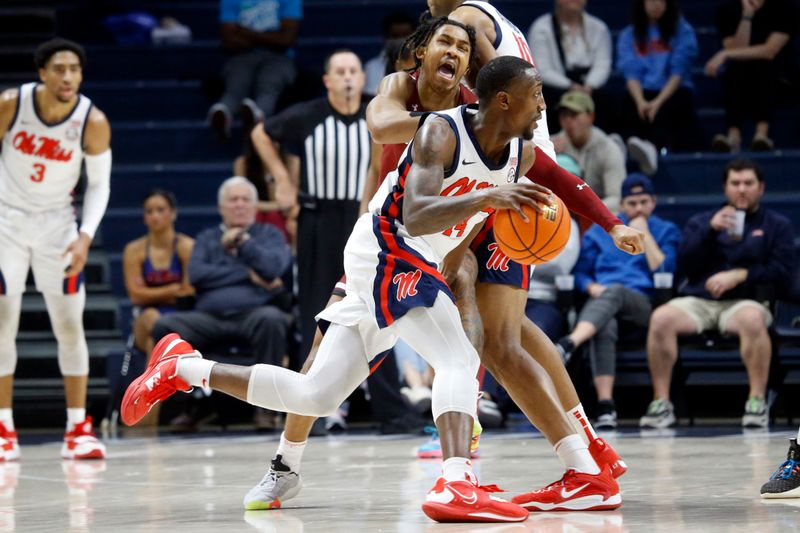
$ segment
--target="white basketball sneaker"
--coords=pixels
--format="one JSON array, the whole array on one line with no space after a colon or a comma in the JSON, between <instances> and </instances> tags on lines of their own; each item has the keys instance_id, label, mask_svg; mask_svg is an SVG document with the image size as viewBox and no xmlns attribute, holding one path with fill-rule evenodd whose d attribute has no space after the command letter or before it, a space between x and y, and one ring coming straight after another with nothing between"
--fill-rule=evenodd
<instances>
[{"instance_id":1,"label":"white basketball sneaker","mask_svg":"<svg viewBox=\"0 0 800 533\"><path fill-rule=\"evenodd\" d=\"M277 455L272 461L269 469L259 484L251 489L244 498L243 502L245 510L267 510L280 508L285 501L297 496L302 486L302 479L299 473L293 471L283 463L281 455Z\"/></svg>"}]
</instances>

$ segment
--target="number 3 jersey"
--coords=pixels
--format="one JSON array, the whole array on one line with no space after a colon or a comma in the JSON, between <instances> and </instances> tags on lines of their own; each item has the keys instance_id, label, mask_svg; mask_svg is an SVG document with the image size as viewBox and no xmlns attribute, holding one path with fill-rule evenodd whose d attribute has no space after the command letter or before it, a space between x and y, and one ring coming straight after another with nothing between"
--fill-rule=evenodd
<instances>
[{"instance_id":1,"label":"number 3 jersey","mask_svg":"<svg viewBox=\"0 0 800 533\"><path fill-rule=\"evenodd\" d=\"M428 115L426 121L437 115L447 120L456 136L456 147L452 163L445 173L440 196L457 196L490 187L506 185L517 181L519 177L519 166L523 143L522 139L511 140L501 163L495 164L486 156L477 143L468 117L477 113L477 105L471 104ZM435 234L411 238L403 225L403 205L405 190L405 181L412 166L414 145L412 140L401 157L397 169L389 173L369 204L369 212L388 219L397 227L398 234L407 240L412 239L415 247L430 261L438 265L450 251L469 235L473 228L484 221L492 213L491 209L478 212L453 226Z\"/></svg>"},{"instance_id":2,"label":"number 3 jersey","mask_svg":"<svg viewBox=\"0 0 800 533\"><path fill-rule=\"evenodd\" d=\"M35 98L36 82L20 86L15 114L2 142L2 152L0 156L0 202L28 212L41 212L68 208L72 203L72 192L78 181L83 157L83 139L89 112L92 106L91 100L79 94L77 102L67 117L55 124L46 124L41 117Z\"/></svg>"}]
</instances>

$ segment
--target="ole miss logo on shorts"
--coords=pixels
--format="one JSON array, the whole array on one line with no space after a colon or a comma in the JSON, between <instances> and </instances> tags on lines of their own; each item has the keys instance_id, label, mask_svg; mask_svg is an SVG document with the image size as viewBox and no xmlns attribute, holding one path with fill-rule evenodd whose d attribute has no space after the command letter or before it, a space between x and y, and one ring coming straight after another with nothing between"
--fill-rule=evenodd
<instances>
[{"instance_id":1,"label":"ole miss logo on shorts","mask_svg":"<svg viewBox=\"0 0 800 533\"><path fill-rule=\"evenodd\" d=\"M421 269L416 269L418 270L407 272L402 272L397 274L392 278L392 282L397 285L396 297L397 301L401 301L407 297L411 296L412 297L417 295L417 285L422 275Z\"/></svg>"},{"instance_id":2,"label":"ole miss logo on shorts","mask_svg":"<svg viewBox=\"0 0 800 533\"><path fill-rule=\"evenodd\" d=\"M509 264L510 258L504 254L496 243L492 243L487 246L487 249L491 251L491 255L486 263L487 270L498 270L506 273L509 269Z\"/></svg>"}]
</instances>

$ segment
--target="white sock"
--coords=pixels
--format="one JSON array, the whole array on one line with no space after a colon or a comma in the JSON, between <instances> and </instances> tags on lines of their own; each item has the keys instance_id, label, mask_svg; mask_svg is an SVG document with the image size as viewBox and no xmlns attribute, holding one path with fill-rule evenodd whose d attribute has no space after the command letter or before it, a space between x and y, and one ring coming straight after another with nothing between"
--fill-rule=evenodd
<instances>
[{"instance_id":1,"label":"white sock","mask_svg":"<svg viewBox=\"0 0 800 533\"><path fill-rule=\"evenodd\" d=\"M555 444L554 449L562 463L566 469L572 469L578 472L594 475L599 474L600 470L597 464L591 456L586 445L583 441L580 436L574 434L565 437Z\"/></svg>"},{"instance_id":2,"label":"white sock","mask_svg":"<svg viewBox=\"0 0 800 533\"><path fill-rule=\"evenodd\" d=\"M587 445L594 441L598 436L592 426L583 408L582 403L579 403L577 406L567 411L566 414L572 425Z\"/></svg>"},{"instance_id":3,"label":"white sock","mask_svg":"<svg viewBox=\"0 0 800 533\"><path fill-rule=\"evenodd\" d=\"M469 459L461 457L451 457L443 462L442 469L442 476L447 482L454 481L461 481L466 480L476 482L477 479L473 472L471 462Z\"/></svg>"},{"instance_id":4,"label":"white sock","mask_svg":"<svg viewBox=\"0 0 800 533\"><path fill-rule=\"evenodd\" d=\"M67 430L71 430L76 425L82 422L86 419L86 412L85 408L67 408Z\"/></svg>"},{"instance_id":5,"label":"white sock","mask_svg":"<svg viewBox=\"0 0 800 533\"><path fill-rule=\"evenodd\" d=\"M800 446L800 430L799 428L797 437L796 439L796 441ZM4 422L4 419L2 419L2 409L0 409L0 420L3 420ZM13 420L11 423L13 429ZM10 409L9 410L10 412Z\"/></svg>"},{"instance_id":6,"label":"white sock","mask_svg":"<svg viewBox=\"0 0 800 533\"><path fill-rule=\"evenodd\" d=\"M12 408L0 408L0 423L2 423L8 431L12 431L15 429L14 425Z\"/></svg>"},{"instance_id":7,"label":"white sock","mask_svg":"<svg viewBox=\"0 0 800 533\"><path fill-rule=\"evenodd\" d=\"M194 387L199 387L208 388L210 384L210 376L212 368L216 362L196 357L184 357L179 359L177 366L177 374L182 378L190 385Z\"/></svg>"},{"instance_id":8,"label":"white sock","mask_svg":"<svg viewBox=\"0 0 800 533\"><path fill-rule=\"evenodd\" d=\"M306 445L308 441L296 442L288 441L285 437L285 432L281 434L279 446L276 452L276 456L281 456L282 462L294 472L299 473L302 456Z\"/></svg>"}]
</instances>

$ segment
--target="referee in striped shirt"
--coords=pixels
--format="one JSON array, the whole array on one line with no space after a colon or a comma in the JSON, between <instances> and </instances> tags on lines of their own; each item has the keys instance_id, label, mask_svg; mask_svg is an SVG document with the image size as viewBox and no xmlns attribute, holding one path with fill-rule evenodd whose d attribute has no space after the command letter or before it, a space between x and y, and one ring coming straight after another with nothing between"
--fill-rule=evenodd
<instances>
[{"instance_id":1,"label":"referee in striped shirt","mask_svg":"<svg viewBox=\"0 0 800 533\"><path fill-rule=\"evenodd\" d=\"M276 199L280 207L289 210L299 203L300 213L298 222L297 251L299 299L303 355L309 353L316 327L314 316L325 307L335 284L343 274L343 250L358 216L374 193L380 161L380 147L372 143L367 127L365 115L367 103L362 98L365 77L359 57L350 50L336 50L325 60L323 81L328 93L326 97L296 104L253 129L252 140L267 170L276 179ZM289 154L288 167L296 170L293 174L282 161L276 143Z\"/></svg>"}]
</instances>

